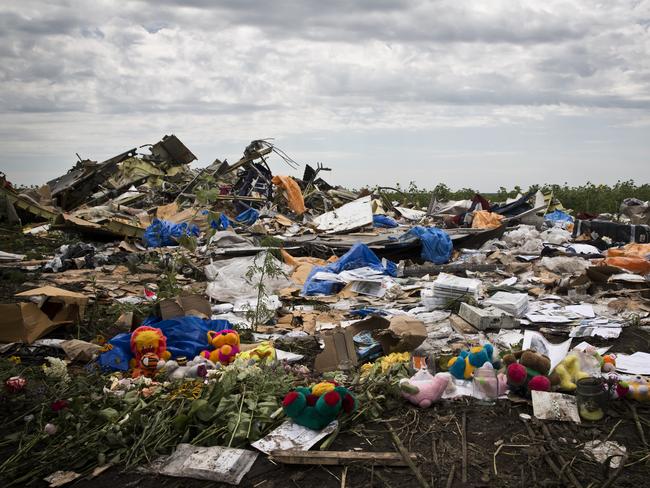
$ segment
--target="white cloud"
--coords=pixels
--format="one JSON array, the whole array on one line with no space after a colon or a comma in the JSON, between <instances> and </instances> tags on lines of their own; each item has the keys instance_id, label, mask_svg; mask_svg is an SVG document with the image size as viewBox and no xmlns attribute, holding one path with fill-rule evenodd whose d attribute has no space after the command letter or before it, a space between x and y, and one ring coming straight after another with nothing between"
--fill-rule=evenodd
<instances>
[{"instance_id":1,"label":"white cloud","mask_svg":"<svg viewBox=\"0 0 650 488\"><path fill-rule=\"evenodd\" d=\"M250 139L275 136L290 154L289 140L301 149L317 134L327 134L329 148L320 150L323 156L337 154L367 169L374 159L348 138L354 133L360 142L389 130L406 138L414 131L435 136L454 127L484 143L468 157L464 141L442 151L455 161L480 155L515 160L511 148L490 147L491 130L516 136L522 129L552 134L559 120L568 120L589 132L604 133L610 125L642 132L650 116L650 0L481 2L429 1L303 1L267 2L248 0L227 3L204 0L61 2L18 0L0 4L0 136L4 142L0 165L16 181L38 182L66 171L76 150L99 160L128 147L157 140L164 133L176 132L206 164L229 150L232 159ZM434 138L417 141L422 151L393 142L408 161L412 155L435 154ZM566 147L548 141L566 171L569 147L583 144L580 139L565 141ZM633 159L649 145L634 137ZM402 178L420 174L418 168L406 166ZM362 176L347 168L335 168L335 174ZM624 175L648 180L650 169L644 173ZM637 159L629 167L638 173ZM304 147L305 158L315 153ZM612 144L623 144L623 135ZM578 168L583 160L573 157ZM359 187L361 179L349 183Z\"/></svg>"}]
</instances>

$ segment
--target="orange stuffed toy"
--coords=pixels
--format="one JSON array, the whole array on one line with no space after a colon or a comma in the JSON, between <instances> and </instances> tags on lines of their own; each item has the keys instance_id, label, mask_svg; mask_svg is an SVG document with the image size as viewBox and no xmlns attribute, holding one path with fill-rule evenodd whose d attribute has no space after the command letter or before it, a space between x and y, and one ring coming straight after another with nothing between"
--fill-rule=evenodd
<instances>
[{"instance_id":1,"label":"orange stuffed toy","mask_svg":"<svg viewBox=\"0 0 650 488\"><path fill-rule=\"evenodd\" d=\"M151 375L153 364L157 365L157 360L154 361L155 358L165 360L170 358L171 354L166 348L166 338L160 329L147 326L141 326L134 330L131 336L130 344L134 358L130 361L130 365L134 370L134 377L146 372ZM146 358L145 365L141 362Z\"/></svg>"},{"instance_id":2,"label":"orange stuffed toy","mask_svg":"<svg viewBox=\"0 0 650 488\"><path fill-rule=\"evenodd\" d=\"M215 348L213 351L204 350L200 355L210 360L214 363L218 362L222 364L227 365L234 361L235 357L240 351L240 340L239 335L235 330L225 329L219 332L211 331L207 332L208 343Z\"/></svg>"}]
</instances>

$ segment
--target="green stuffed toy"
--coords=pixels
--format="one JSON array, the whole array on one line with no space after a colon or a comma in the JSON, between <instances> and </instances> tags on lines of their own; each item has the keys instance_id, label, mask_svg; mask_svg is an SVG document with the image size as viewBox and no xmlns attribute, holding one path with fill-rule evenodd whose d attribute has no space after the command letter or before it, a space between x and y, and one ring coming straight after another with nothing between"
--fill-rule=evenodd
<instances>
[{"instance_id":1,"label":"green stuffed toy","mask_svg":"<svg viewBox=\"0 0 650 488\"><path fill-rule=\"evenodd\" d=\"M298 387L286 395L282 403L284 413L297 424L315 430L320 430L336 419L341 411L350 414L356 409L356 401L349 390L332 382L325 381L314 385L310 388Z\"/></svg>"},{"instance_id":2,"label":"green stuffed toy","mask_svg":"<svg viewBox=\"0 0 650 488\"><path fill-rule=\"evenodd\" d=\"M448 370L456 379L471 379L474 370L481 367L486 363L492 363L493 352L493 346L489 344L486 344L481 347L472 347L469 351L465 350L461 351L458 356L450 359L448 363Z\"/></svg>"}]
</instances>

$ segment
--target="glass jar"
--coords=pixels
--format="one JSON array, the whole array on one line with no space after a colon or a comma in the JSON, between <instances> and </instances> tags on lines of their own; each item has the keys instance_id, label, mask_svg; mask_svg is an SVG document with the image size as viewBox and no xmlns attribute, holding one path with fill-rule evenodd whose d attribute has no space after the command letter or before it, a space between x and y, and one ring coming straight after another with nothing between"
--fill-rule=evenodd
<instances>
[{"instance_id":1,"label":"glass jar","mask_svg":"<svg viewBox=\"0 0 650 488\"><path fill-rule=\"evenodd\" d=\"M500 395L506 392L499 391L500 387L497 375L497 371L491 367L484 367L486 366L474 370L472 380L472 396L478 400L482 404L491 405L495 403Z\"/></svg>"},{"instance_id":2,"label":"glass jar","mask_svg":"<svg viewBox=\"0 0 650 488\"><path fill-rule=\"evenodd\" d=\"M443 349L438 355L437 366L437 370L443 372L448 371L448 363L451 358L454 357L453 351L450 349Z\"/></svg>"},{"instance_id":3,"label":"glass jar","mask_svg":"<svg viewBox=\"0 0 650 488\"><path fill-rule=\"evenodd\" d=\"M588 421L597 421L603 418L608 405L608 397L603 378L590 377L578 380L577 384L576 395L577 404L579 412L581 418Z\"/></svg>"}]
</instances>

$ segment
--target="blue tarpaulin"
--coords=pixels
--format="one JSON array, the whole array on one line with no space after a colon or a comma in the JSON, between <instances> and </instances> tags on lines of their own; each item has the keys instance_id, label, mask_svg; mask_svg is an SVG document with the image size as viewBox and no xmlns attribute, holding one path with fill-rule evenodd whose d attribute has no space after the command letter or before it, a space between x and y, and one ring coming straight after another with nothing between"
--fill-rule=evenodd
<instances>
[{"instance_id":1,"label":"blue tarpaulin","mask_svg":"<svg viewBox=\"0 0 650 488\"><path fill-rule=\"evenodd\" d=\"M143 240L146 247L160 247L177 245L180 238L185 235L192 236L199 236L199 228L195 225L191 225L187 223L178 224L165 220L155 218L149 227L144 232Z\"/></svg>"},{"instance_id":2,"label":"blue tarpaulin","mask_svg":"<svg viewBox=\"0 0 650 488\"><path fill-rule=\"evenodd\" d=\"M231 328L231 324L226 320L211 320L190 316L185 316L158 321L148 319L144 321L143 325L159 328L167 338L167 349L171 354L172 359L183 356L191 360L202 351L208 348L207 335L208 331L219 331ZM131 333L123 333L115 336L107 342L113 347L109 350L99 355L98 363L103 370L118 370L125 371L129 369L129 362L133 357L130 346Z\"/></svg>"},{"instance_id":3,"label":"blue tarpaulin","mask_svg":"<svg viewBox=\"0 0 650 488\"><path fill-rule=\"evenodd\" d=\"M211 219L210 224L211 228L221 231L221 230L225 230L232 224L226 215L222 213L218 217L217 219ZM206 211L204 211L204 215L206 215L209 213Z\"/></svg>"},{"instance_id":4,"label":"blue tarpaulin","mask_svg":"<svg viewBox=\"0 0 650 488\"><path fill-rule=\"evenodd\" d=\"M556 210L549 213L544 216L544 220L554 222L572 222L574 221L573 217L564 212L560 210Z\"/></svg>"},{"instance_id":5,"label":"blue tarpaulin","mask_svg":"<svg viewBox=\"0 0 650 488\"><path fill-rule=\"evenodd\" d=\"M393 228L399 225L394 219L385 215L373 215L373 226L380 228Z\"/></svg>"},{"instance_id":6,"label":"blue tarpaulin","mask_svg":"<svg viewBox=\"0 0 650 488\"><path fill-rule=\"evenodd\" d=\"M362 243L358 242L345 254L338 259L337 261L326 266L314 266L305 283L302 290L302 294L306 296L308 295L323 294L328 295L337 292L342 286L340 283L328 281L314 280L312 276L321 271L338 274L343 271L356 269L364 267L369 267L388 275L392 276L396 276L397 272L397 265L391 261L385 260L380 260L368 246Z\"/></svg>"},{"instance_id":7,"label":"blue tarpaulin","mask_svg":"<svg viewBox=\"0 0 650 488\"><path fill-rule=\"evenodd\" d=\"M235 217L235 222L245 225L250 225L254 224L259 217L259 213L256 209L250 208L241 213Z\"/></svg>"},{"instance_id":8,"label":"blue tarpaulin","mask_svg":"<svg viewBox=\"0 0 650 488\"><path fill-rule=\"evenodd\" d=\"M444 264L450 261L453 248L452 241L448 234L441 229L433 227L426 228L421 226L417 226L410 229L402 238L408 238L416 235L420 240L422 245L421 256L423 260L431 262L435 264Z\"/></svg>"}]
</instances>

